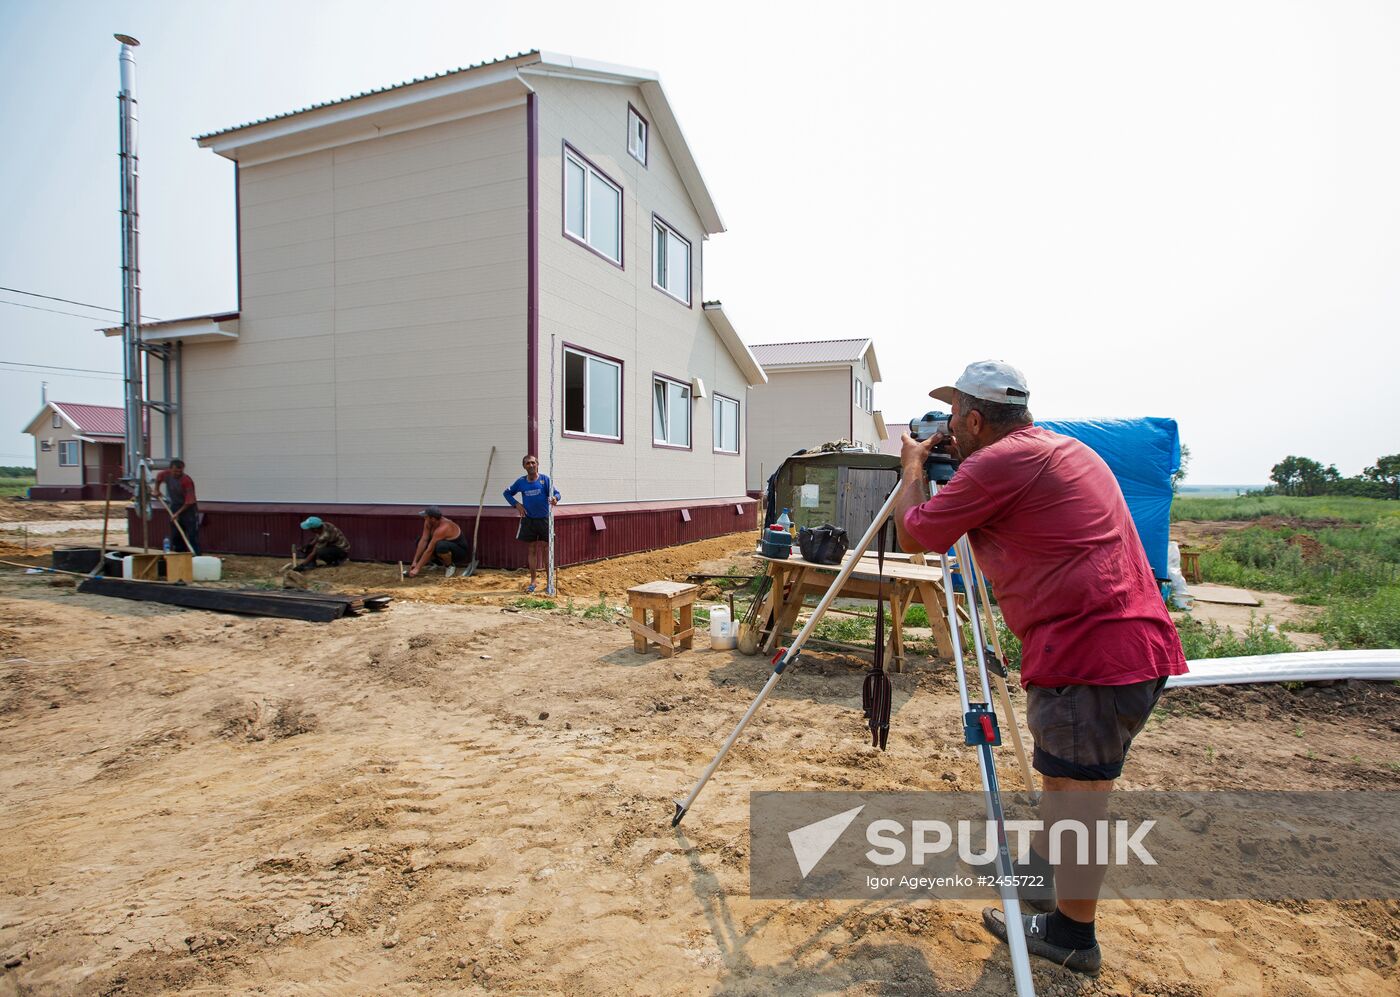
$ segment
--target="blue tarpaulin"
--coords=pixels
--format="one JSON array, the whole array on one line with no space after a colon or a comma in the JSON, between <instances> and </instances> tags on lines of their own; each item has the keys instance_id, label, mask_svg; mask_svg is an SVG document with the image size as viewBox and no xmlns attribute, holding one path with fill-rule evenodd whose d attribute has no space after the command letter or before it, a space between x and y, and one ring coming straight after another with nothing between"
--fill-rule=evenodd
<instances>
[{"instance_id":1,"label":"blue tarpaulin","mask_svg":"<svg viewBox=\"0 0 1400 997\"><path fill-rule=\"evenodd\" d=\"M1106 462L1118 481L1155 575L1159 579L1168 579L1167 564L1170 510L1172 501L1171 477L1180 467L1180 446L1176 421L1169 418L1067 421L1036 421L1043 428L1079 440L1091 448Z\"/></svg>"}]
</instances>

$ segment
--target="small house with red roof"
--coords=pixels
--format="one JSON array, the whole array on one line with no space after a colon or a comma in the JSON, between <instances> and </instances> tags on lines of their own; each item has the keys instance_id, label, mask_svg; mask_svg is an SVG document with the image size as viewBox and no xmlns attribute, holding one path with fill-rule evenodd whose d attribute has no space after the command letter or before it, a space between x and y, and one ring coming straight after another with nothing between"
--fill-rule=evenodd
<instances>
[{"instance_id":1,"label":"small house with red roof","mask_svg":"<svg viewBox=\"0 0 1400 997\"><path fill-rule=\"evenodd\" d=\"M117 483L123 472L125 440L122 407L68 402L47 402L25 429L35 440L36 484L29 489L30 499L90 499L103 497L107 482Z\"/></svg>"}]
</instances>

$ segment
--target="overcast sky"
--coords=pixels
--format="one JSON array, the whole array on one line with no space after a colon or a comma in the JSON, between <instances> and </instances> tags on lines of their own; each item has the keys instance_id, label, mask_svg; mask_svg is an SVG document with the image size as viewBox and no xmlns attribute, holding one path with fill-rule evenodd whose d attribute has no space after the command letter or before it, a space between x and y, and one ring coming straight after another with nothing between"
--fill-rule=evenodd
<instances>
[{"instance_id":1,"label":"overcast sky","mask_svg":"<svg viewBox=\"0 0 1400 997\"><path fill-rule=\"evenodd\" d=\"M533 47L658 71L729 230L706 243L705 299L721 298L747 342L873 336L884 377L875 401L888 417L905 419L934 405L925 393L977 358L1004 358L1026 371L1038 417L1174 416L1194 456L1188 483L1262 483L1280 457L1301 453L1355 474L1381 454L1400 451L1400 3L1267 2L791 4L292 2L6 2L0 3L0 218L0 286L117 308L120 299L115 31L137 36L144 311L162 319L235 307L233 164L193 144L193 135ZM101 321L0 304L0 361L119 371L119 344L90 331L112 314L0 291L0 300L81 313ZM20 432L39 407L41 377L0 363L0 463L33 463L32 439ZM51 371L50 399L120 403L120 380Z\"/></svg>"}]
</instances>

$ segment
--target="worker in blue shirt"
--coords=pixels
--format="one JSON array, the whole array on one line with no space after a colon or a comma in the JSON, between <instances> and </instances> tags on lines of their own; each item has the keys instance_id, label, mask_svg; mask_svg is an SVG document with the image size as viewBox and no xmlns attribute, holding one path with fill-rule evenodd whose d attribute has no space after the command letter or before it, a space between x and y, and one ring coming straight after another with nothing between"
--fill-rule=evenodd
<instances>
[{"instance_id":1,"label":"worker in blue shirt","mask_svg":"<svg viewBox=\"0 0 1400 997\"><path fill-rule=\"evenodd\" d=\"M520 519L516 540L526 543L530 577L526 592L533 593L537 585L537 573L545 568L551 506L556 505L561 497L557 489L553 488L548 476L539 473L538 458L527 454L521 461L526 473L510 485L503 493L508 503L516 509ZM520 502L516 501L515 495L520 495Z\"/></svg>"}]
</instances>

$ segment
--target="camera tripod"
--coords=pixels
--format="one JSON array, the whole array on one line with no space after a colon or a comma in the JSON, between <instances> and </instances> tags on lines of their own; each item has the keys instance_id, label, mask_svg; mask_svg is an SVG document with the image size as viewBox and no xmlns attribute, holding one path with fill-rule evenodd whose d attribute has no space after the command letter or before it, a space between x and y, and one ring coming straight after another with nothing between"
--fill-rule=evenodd
<instances>
[{"instance_id":1,"label":"camera tripod","mask_svg":"<svg viewBox=\"0 0 1400 997\"><path fill-rule=\"evenodd\" d=\"M947 621L951 640L966 745L976 747L988 821L995 827L997 844L996 871L1018 997L1031 997L1035 994L1005 828L1005 818L992 748L1002 744L1002 735L992 703L990 671L995 678L1001 702L1029 791L1034 792L1034 784L1011 706L995 627L985 581L978 571L966 535L954 547L965 584L969 632L980 683L981 701L971 701L949 558L946 552L940 554ZM796 661L804 644L893 513L901 485L896 485L791 644L778 650L768 680L684 801L676 801L671 827L678 826L752 718L780 680L784 671ZM924 466L932 495L952 478L958 464L948 455L933 453ZM995 657L985 643L979 608L986 614L987 629L996 645ZM989 659L997 662L994 670L989 665Z\"/></svg>"}]
</instances>

